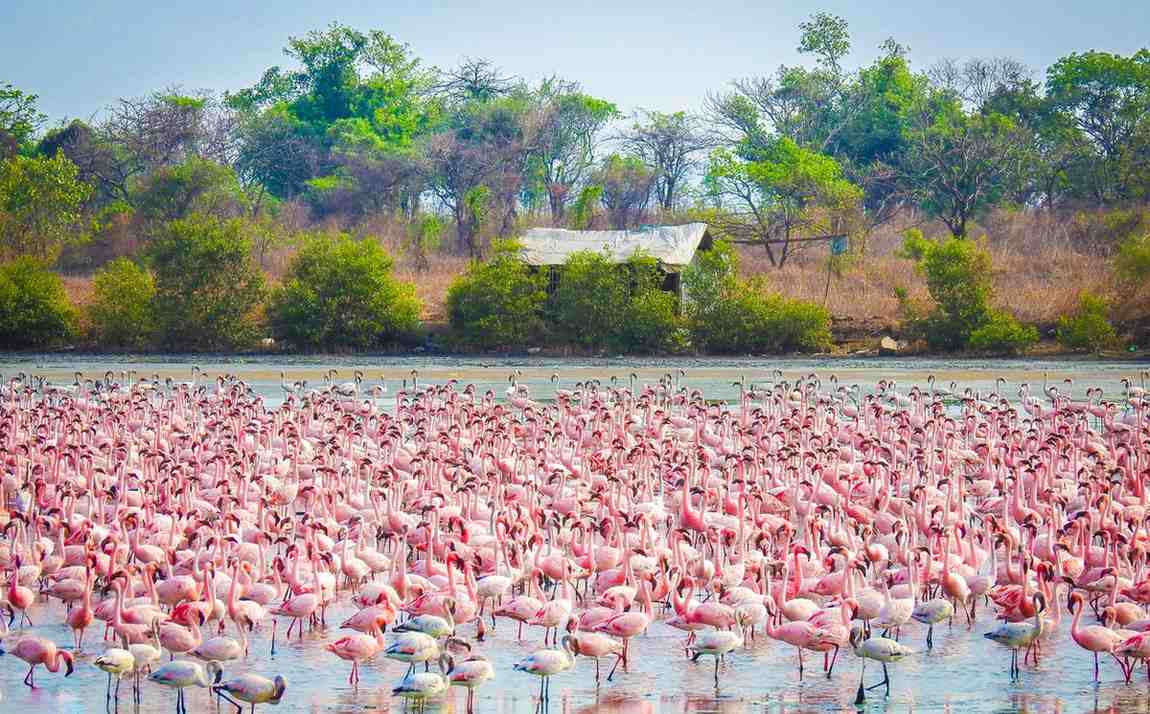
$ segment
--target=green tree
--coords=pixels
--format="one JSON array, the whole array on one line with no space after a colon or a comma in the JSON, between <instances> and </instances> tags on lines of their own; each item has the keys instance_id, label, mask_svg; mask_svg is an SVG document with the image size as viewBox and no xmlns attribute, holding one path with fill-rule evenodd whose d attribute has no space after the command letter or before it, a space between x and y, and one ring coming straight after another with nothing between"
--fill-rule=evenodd
<instances>
[{"instance_id":1,"label":"green tree","mask_svg":"<svg viewBox=\"0 0 1150 714\"><path fill-rule=\"evenodd\" d=\"M512 243L499 243L494 246L492 258L485 262L473 261L466 272L453 281L447 293L447 308L453 341L465 349L478 350L497 350L523 346L542 332L543 310L547 299L545 275L528 267L518 256L519 247Z\"/></svg>"},{"instance_id":2,"label":"green tree","mask_svg":"<svg viewBox=\"0 0 1150 714\"><path fill-rule=\"evenodd\" d=\"M49 346L71 337L74 329L75 312L69 302L60 277L51 271L43 262L31 257L25 256L0 265L0 347L7 349L19 349Z\"/></svg>"},{"instance_id":3,"label":"green tree","mask_svg":"<svg viewBox=\"0 0 1150 714\"><path fill-rule=\"evenodd\" d=\"M85 235L81 228L81 208L91 194L91 187L78 179L78 167L58 152L54 157L34 156L15 156L0 162L0 247L7 256L31 255L41 259L53 258L63 245L84 240Z\"/></svg>"},{"instance_id":4,"label":"green tree","mask_svg":"<svg viewBox=\"0 0 1150 714\"><path fill-rule=\"evenodd\" d=\"M639 157L610 154L591 176L591 181L602 189L601 200L607 211L612 227L617 230L624 230L636 224L645 210L649 201L656 177L656 172Z\"/></svg>"},{"instance_id":5,"label":"green tree","mask_svg":"<svg viewBox=\"0 0 1150 714\"><path fill-rule=\"evenodd\" d=\"M900 170L907 191L929 215L944 222L955 238L966 237L968 223L982 211L998 202L1016 186L1027 156L1026 149L1030 142L1026 132L1008 117L998 114L967 113L956 100L937 92L931 100L916 108L916 115L906 131L907 147L900 163Z\"/></svg>"},{"instance_id":6,"label":"green tree","mask_svg":"<svg viewBox=\"0 0 1150 714\"><path fill-rule=\"evenodd\" d=\"M332 351L375 348L411 339L419 326L420 305L412 285L400 282L392 274L394 262L375 239L354 240L346 234L312 236L294 258L282 286L274 292L269 308L270 322L275 336L303 349Z\"/></svg>"},{"instance_id":7,"label":"green tree","mask_svg":"<svg viewBox=\"0 0 1150 714\"><path fill-rule=\"evenodd\" d=\"M563 222L570 193L592 167L597 136L607 123L620 116L615 104L580 93L577 85L553 77L543 81L534 94L538 107L538 119L535 125L537 136L531 151L531 160L536 167L548 197L552 221L556 226Z\"/></svg>"},{"instance_id":8,"label":"green tree","mask_svg":"<svg viewBox=\"0 0 1150 714\"><path fill-rule=\"evenodd\" d=\"M33 136L43 124L46 118L37 108L38 95L26 93L6 82L0 82L0 160L30 142Z\"/></svg>"},{"instance_id":9,"label":"green tree","mask_svg":"<svg viewBox=\"0 0 1150 714\"><path fill-rule=\"evenodd\" d=\"M247 201L233 169L206 159L192 157L179 164L161 167L143 180L135 198L139 216L151 221L168 221L183 218L194 212L222 217L232 217L246 210Z\"/></svg>"},{"instance_id":10,"label":"green tree","mask_svg":"<svg viewBox=\"0 0 1150 714\"><path fill-rule=\"evenodd\" d=\"M149 248L149 255L154 269L156 288L154 307L162 345L168 349L203 351L226 351L248 347L258 337L259 323L258 313L264 294L264 278L252 261L250 240L246 237L244 223L238 219L222 220L216 217L195 214L162 225Z\"/></svg>"},{"instance_id":11,"label":"green tree","mask_svg":"<svg viewBox=\"0 0 1150 714\"><path fill-rule=\"evenodd\" d=\"M788 137L773 139L755 152L755 161L742 160L729 150L718 150L712 153L706 181L713 195L744 213L741 228L761 242L772 265L782 268L790 255L796 238L805 232L825 233L841 226L856 212L862 196L862 192L843 176L841 167L833 158L802 148Z\"/></svg>"},{"instance_id":12,"label":"green tree","mask_svg":"<svg viewBox=\"0 0 1150 714\"><path fill-rule=\"evenodd\" d=\"M93 282L94 294L91 303L87 306L88 318L93 335L102 348L141 349L151 347L156 334L156 328L154 312L155 281L148 271L126 258L118 258L108 263L95 274Z\"/></svg>"},{"instance_id":13,"label":"green tree","mask_svg":"<svg viewBox=\"0 0 1150 714\"><path fill-rule=\"evenodd\" d=\"M849 52L851 44L848 23L841 17L825 12L815 13L808 21L800 23L801 36L797 51L816 55L820 64L837 73L840 69L840 60Z\"/></svg>"}]
</instances>

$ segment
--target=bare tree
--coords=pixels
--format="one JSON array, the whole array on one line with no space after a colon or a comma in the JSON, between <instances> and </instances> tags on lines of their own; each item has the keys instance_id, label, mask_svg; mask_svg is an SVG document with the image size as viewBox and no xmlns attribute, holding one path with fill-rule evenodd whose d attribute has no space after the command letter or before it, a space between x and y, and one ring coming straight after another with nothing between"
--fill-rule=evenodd
<instances>
[{"instance_id":1,"label":"bare tree","mask_svg":"<svg viewBox=\"0 0 1150 714\"><path fill-rule=\"evenodd\" d=\"M660 205L665 211L673 208L681 186L691 172L697 167L701 153L714 146L714 142L696 115L680 112L666 114L654 111L642 110L634 114L634 124L618 137L622 147L655 169L656 173L653 191Z\"/></svg>"},{"instance_id":2,"label":"bare tree","mask_svg":"<svg viewBox=\"0 0 1150 714\"><path fill-rule=\"evenodd\" d=\"M476 100L483 101L508 94L513 91L517 82L517 77L502 74L501 70L489 60L466 58L459 67L441 72L441 78L434 88L437 93L456 101Z\"/></svg>"},{"instance_id":3,"label":"bare tree","mask_svg":"<svg viewBox=\"0 0 1150 714\"><path fill-rule=\"evenodd\" d=\"M1031 80L1032 72L1024 63L1009 57L974 58L961 63L951 58L941 59L927 70L927 76L935 86L951 93L960 99L969 107L978 108L999 91L1016 91Z\"/></svg>"}]
</instances>

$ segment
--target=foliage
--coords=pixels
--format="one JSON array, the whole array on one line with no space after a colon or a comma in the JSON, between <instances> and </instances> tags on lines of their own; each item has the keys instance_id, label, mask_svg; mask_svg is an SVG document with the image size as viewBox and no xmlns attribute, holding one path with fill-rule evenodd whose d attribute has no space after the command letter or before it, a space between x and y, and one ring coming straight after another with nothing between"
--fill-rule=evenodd
<instances>
[{"instance_id":1,"label":"foliage","mask_svg":"<svg viewBox=\"0 0 1150 714\"><path fill-rule=\"evenodd\" d=\"M634 255L624 265L615 267L613 271L617 278L625 282L625 288L628 295L620 321L616 326L618 347L629 353L645 353L674 351L682 346L683 336L680 330L680 319L677 313L679 302L678 295L661 289L662 277L657 261L649 256Z\"/></svg>"},{"instance_id":2,"label":"foliage","mask_svg":"<svg viewBox=\"0 0 1150 714\"><path fill-rule=\"evenodd\" d=\"M25 256L0 265L0 347L7 349L51 346L71 336L74 330L75 312L69 302L60 277L51 271L43 262L31 257Z\"/></svg>"},{"instance_id":3,"label":"foliage","mask_svg":"<svg viewBox=\"0 0 1150 714\"><path fill-rule=\"evenodd\" d=\"M194 212L225 217L237 215L245 207L246 199L234 171L231 167L198 157L192 157L182 162L169 166L161 167L146 177L137 191L135 201L140 216L150 221L167 221L183 218Z\"/></svg>"},{"instance_id":4,"label":"foliage","mask_svg":"<svg viewBox=\"0 0 1150 714\"><path fill-rule=\"evenodd\" d=\"M513 243L495 244L492 257L486 262L473 261L466 272L453 282L447 293L447 306L453 341L465 349L488 350L511 348L526 344L541 332L543 310L547 299L545 274L530 269L518 256L519 247Z\"/></svg>"},{"instance_id":5,"label":"foliage","mask_svg":"<svg viewBox=\"0 0 1150 714\"><path fill-rule=\"evenodd\" d=\"M1038 331L1032 326L1023 326L1010 314L999 311L991 311L985 323L970 332L966 345L968 349L978 352L1005 355L1014 355L1024 352L1039 340Z\"/></svg>"},{"instance_id":6,"label":"foliage","mask_svg":"<svg viewBox=\"0 0 1150 714\"><path fill-rule=\"evenodd\" d=\"M618 230L622 230L634 225L649 201L656 174L653 168L644 163L639 157L613 154L606 158L590 179L603 189L601 199L607 213L612 227Z\"/></svg>"},{"instance_id":7,"label":"foliage","mask_svg":"<svg viewBox=\"0 0 1150 714\"><path fill-rule=\"evenodd\" d=\"M156 332L156 324L154 312L155 280L149 272L126 258L119 258L108 263L95 274L93 282L94 293L92 301L87 307L89 325L93 336L103 348L140 349L152 346Z\"/></svg>"},{"instance_id":8,"label":"foliage","mask_svg":"<svg viewBox=\"0 0 1150 714\"><path fill-rule=\"evenodd\" d=\"M745 354L750 353L783 353L797 351L816 351L828 348L832 342L829 311L813 302L787 298L769 291L762 280L736 281L703 311L698 311L692 321L692 333L696 347L711 353Z\"/></svg>"},{"instance_id":9,"label":"foliage","mask_svg":"<svg viewBox=\"0 0 1150 714\"><path fill-rule=\"evenodd\" d=\"M700 253L696 261L684 271L683 279L687 297L685 312L696 348L709 352L738 354L771 352L816 351L828 348L832 342L829 311L815 303L787 298L769 291L761 280L742 281L737 278L738 258L733 249L722 241L716 241L710 251Z\"/></svg>"},{"instance_id":10,"label":"foliage","mask_svg":"<svg viewBox=\"0 0 1150 714\"><path fill-rule=\"evenodd\" d=\"M536 100L539 104L537 126L538 140L534 142L530 160L541 179L547 194L553 222L558 225L563 221L567 202L572 189L584 178L593 163L596 135L612 120L620 116L615 104L580 93L577 85L553 77L543 81L535 92Z\"/></svg>"},{"instance_id":11,"label":"foliage","mask_svg":"<svg viewBox=\"0 0 1150 714\"><path fill-rule=\"evenodd\" d=\"M79 180L77 167L60 152L51 157L19 155L0 161L0 251L9 256L31 255L41 259L54 258L62 246L83 240L85 234L80 230L81 208L91 193L91 187Z\"/></svg>"},{"instance_id":12,"label":"foliage","mask_svg":"<svg viewBox=\"0 0 1150 714\"><path fill-rule=\"evenodd\" d=\"M928 290L934 302L934 310L919 320L916 327L921 330L932 348L943 350L959 350L965 347L973 331L987 323L990 318L992 290L990 275L991 262L989 254L979 245L952 237L939 241L925 239L919 230L908 230L901 254L915 261L917 271L926 277Z\"/></svg>"},{"instance_id":13,"label":"foliage","mask_svg":"<svg viewBox=\"0 0 1150 714\"><path fill-rule=\"evenodd\" d=\"M671 210L675 205L690 174L698 164L698 155L713 145L713 140L705 133L700 117L684 112L663 113L655 111L640 111L635 117L634 123L621 137L622 146L629 152L642 160L656 171L654 190L656 199L663 210Z\"/></svg>"},{"instance_id":14,"label":"foliage","mask_svg":"<svg viewBox=\"0 0 1150 714\"><path fill-rule=\"evenodd\" d=\"M603 192L602 186L591 184L586 186L580 191L579 195L572 205L567 226L574 230L585 230L591 227L595 212L595 208L602 198Z\"/></svg>"},{"instance_id":15,"label":"foliage","mask_svg":"<svg viewBox=\"0 0 1150 714\"><path fill-rule=\"evenodd\" d=\"M747 160L728 150L720 149L712 153L706 179L713 195L731 202L749 217L747 226L764 247L771 264L782 268L791 253L794 239L802 232L826 233L844 224L857 209L862 197L861 191L842 175L841 167L833 158L804 148L789 138L784 137L767 141L753 151L754 160Z\"/></svg>"},{"instance_id":16,"label":"foliage","mask_svg":"<svg viewBox=\"0 0 1150 714\"><path fill-rule=\"evenodd\" d=\"M369 349L412 339L419 325L420 304L411 285L399 282L392 275L393 261L374 238L355 240L346 234L330 235L318 234L310 237L293 259L283 284L273 293L268 310L270 324L274 335L300 349L333 351L349 349Z\"/></svg>"},{"instance_id":17,"label":"foliage","mask_svg":"<svg viewBox=\"0 0 1150 714\"><path fill-rule=\"evenodd\" d=\"M915 111L915 117L904 130L907 146L900 171L906 190L930 216L943 220L955 238L965 238L968 223L982 211L1003 199L1015 185L1025 159L1025 132L1011 118L998 114L966 113L955 100L937 93Z\"/></svg>"},{"instance_id":18,"label":"foliage","mask_svg":"<svg viewBox=\"0 0 1150 714\"><path fill-rule=\"evenodd\" d=\"M1119 340L1116 330L1107 318L1110 304L1103 298L1084 292L1079 297L1079 307L1076 315L1060 317L1057 329L1057 338L1060 343L1072 349L1097 352L1118 346Z\"/></svg>"},{"instance_id":19,"label":"foliage","mask_svg":"<svg viewBox=\"0 0 1150 714\"><path fill-rule=\"evenodd\" d=\"M259 321L258 309L264 294L264 278L252 261L250 240L245 234L245 225L238 219L222 220L216 217L194 214L186 218L168 222L161 226L149 249L156 282L155 311L161 345L166 349L201 351L225 351L243 348L252 344L258 335Z\"/></svg>"},{"instance_id":20,"label":"foliage","mask_svg":"<svg viewBox=\"0 0 1150 714\"><path fill-rule=\"evenodd\" d=\"M1133 235L1125 239L1121 245L1116 260L1117 271L1120 276L1131 281L1142 282L1150 279L1150 233L1143 235Z\"/></svg>"},{"instance_id":21,"label":"foliage","mask_svg":"<svg viewBox=\"0 0 1150 714\"><path fill-rule=\"evenodd\" d=\"M37 109L38 95L26 93L6 82L0 82L0 160L28 142L47 118Z\"/></svg>"},{"instance_id":22,"label":"foliage","mask_svg":"<svg viewBox=\"0 0 1150 714\"><path fill-rule=\"evenodd\" d=\"M603 349L617 344L617 332L623 321L629 298L627 284L620 269L605 254L591 251L579 251L569 256L561 269L558 287L554 297L555 328L562 340L590 349Z\"/></svg>"}]
</instances>

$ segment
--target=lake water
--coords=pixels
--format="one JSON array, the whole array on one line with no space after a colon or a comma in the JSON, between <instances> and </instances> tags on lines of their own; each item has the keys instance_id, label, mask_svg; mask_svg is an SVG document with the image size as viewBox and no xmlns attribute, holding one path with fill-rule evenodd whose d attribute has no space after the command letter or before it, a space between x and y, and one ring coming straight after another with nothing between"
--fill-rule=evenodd
<instances>
[{"instance_id":1,"label":"lake water","mask_svg":"<svg viewBox=\"0 0 1150 714\"><path fill-rule=\"evenodd\" d=\"M844 650L831 680L820 674L818 657L808 655L806 678L799 682L794 649L763 637L727 658L716 689L710 659L693 664L681 657L682 633L658 622L632 644L632 669L595 689L593 662L581 658L575 670L553 678L550 700L541 711L559 714L582 712L653 714L873 711L908 712L1150 712L1150 689L1144 669L1126 686L1114 661L1102 662L1103 683L1092 683L1092 659L1069 639L1067 618L1045 645L1042 664L1025 666L1020 682L1009 680L1009 653L981 636L994 626L984 609L972 632L961 626L936 628L934 650L923 651L925 626L904 627L902 638L921 652L891 668L893 687L889 700L876 689L862 708L853 705L860 661ZM1059 361L772 359L589 360L410 358L115 358L52 354L0 358L0 374L7 378L20 371L46 375L54 382L71 382L74 370L90 376L133 368L140 374L187 380L193 362L212 377L224 372L240 375L270 400L279 400L281 370L289 381L305 378L318 387L324 369L336 367L343 382L360 368L370 384L383 379L391 393L416 368L420 382L459 379L502 394L513 369L538 399L551 396L550 376L558 371L562 387L587 379L627 381L633 371L644 382L682 369L681 384L702 389L709 399L733 399L738 393L732 381L767 382L777 368L789 379L812 373L869 389L880 379L896 379L902 391L934 374L941 385L954 381L980 391L993 390L996 378L1005 377L1012 396L1021 382L1074 380L1073 391L1081 399L1086 387L1101 387L1109 398L1120 395L1122 377L1136 378L1146 363ZM305 634L304 641L281 642L273 659L268 653L268 630L253 639L251 657L227 669L288 676L288 693L277 709L261 706L257 711L298 712L402 711L403 704L389 695L406 666L380 658L364 666L357 689L347 684L349 665L318 646L341 636L335 626L355 609L345 600L328 612L328 630ZM35 691L21 685L26 667L12 655L0 656L0 712L102 712L106 676L89 663L102 648L97 627L89 629L90 653L82 655L72 678L38 671ZM536 678L512 670L512 664L542 645L542 631L525 627L525 642L515 642L515 629L504 620L477 649L494 662L498 677L478 692L476 712L500 714L539 712ZM70 646L71 637L57 605L40 604L31 612L38 633ZM174 709L175 695L169 690L145 683L139 712L168 712ZM215 712L206 690L189 690L189 712ZM463 692L458 691L430 710L465 712ZM128 681L121 688L119 711L135 713ZM872 666L867 671L868 683L877 682L880 672Z\"/></svg>"}]
</instances>

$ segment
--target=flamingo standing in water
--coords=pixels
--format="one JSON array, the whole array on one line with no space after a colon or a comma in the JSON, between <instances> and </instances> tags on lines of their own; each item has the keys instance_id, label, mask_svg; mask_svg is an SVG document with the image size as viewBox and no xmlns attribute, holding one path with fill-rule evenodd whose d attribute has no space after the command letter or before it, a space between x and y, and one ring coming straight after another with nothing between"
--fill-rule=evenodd
<instances>
[{"instance_id":1,"label":"flamingo standing in water","mask_svg":"<svg viewBox=\"0 0 1150 714\"><path fill-rule=\"evenodd\" d=\"M42 665L51 673L55 673L59 671L62 661L65 667L65 677L70 676L74 670L74 658L72 653L57 649L55 643L42 637L30 636L23 636L12 649L11 653L29 665L28 673L24 679L24 684L30 687L35 687L34 680L34 671L37 666Z\"/></svg>"}]
</instances>

